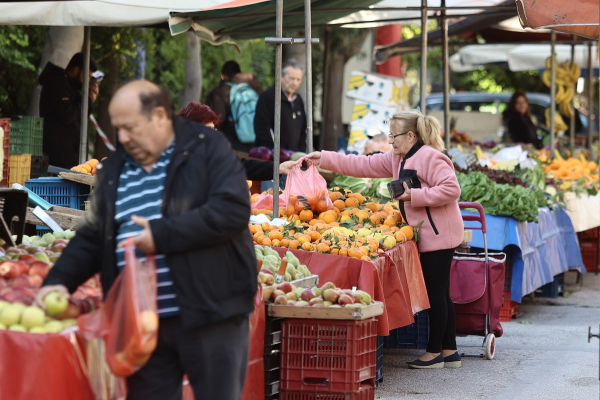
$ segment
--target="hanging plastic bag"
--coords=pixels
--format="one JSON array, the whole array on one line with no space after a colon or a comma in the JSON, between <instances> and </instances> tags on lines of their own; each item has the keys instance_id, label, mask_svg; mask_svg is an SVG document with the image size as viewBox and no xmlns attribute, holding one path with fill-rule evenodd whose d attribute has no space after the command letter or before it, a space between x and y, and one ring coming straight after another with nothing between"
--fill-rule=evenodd
<instances>
[{"instance_id":1,"label":"hanging plastic bag","mask_svg":"<svg viewBox=\"0 0 600 400\"><path fill-rule=\"evenodd\" d=\"M273 208L273 195L268 193L263 193L257 198L256 202L251 205L251 208L259 210L267 209L272 210ZM286 206L286 204L282 196L279 196L279 205L280 209Z\"/></svg>"},{"instance_id":2,"label":"hanging plastic bag","mask_svg":"<svg viewBox=\"0 0 600 400\"><path fill-rule=\"evenodd\" d=\"M312 161L302 157L298 161L289 171L283 196L287 209L288 215L297 214L308 207L314 212L321 213L333 209L333 204L329 196L325 179L319 173ZM301 168L303 162L308 163L308 168L305 172Z\"/></svg>"},{"instance_id":3,"label":"hanging plastic bag","mask_svg":"<svg viewBox=\"0 0 600 400\"><path fill-rule=\"evenodd\" d=\"M132 237L126 241L125 256L125 266L108 292L105 302L102 308L94 312L83 315L77 320L80 329L93 337L102 337L106 344L106 360L114 375L122 377L130 376L140 369L148 360L156 347L157 341L159 319L157 312L156 265L153 256L147 256L145 261L136 258Z\"/></svg>"}]
</instances>

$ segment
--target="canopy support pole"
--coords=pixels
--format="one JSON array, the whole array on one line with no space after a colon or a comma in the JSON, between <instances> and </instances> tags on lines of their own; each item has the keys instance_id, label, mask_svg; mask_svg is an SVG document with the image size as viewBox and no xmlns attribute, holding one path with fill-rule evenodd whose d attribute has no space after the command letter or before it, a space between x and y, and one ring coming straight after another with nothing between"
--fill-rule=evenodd
<instances>
[{"instance_id":1,"label":"canopy support pole","mask_svg":"<svg viewBox=\"0 0 600 400\"><path fill-rule=\"evenodd\" d=\"M305 38L306 82L306 111L307 123L306 136L307 134L306 143L306 152L309 153L313 151L313 113L312 80L312 42L311 37L312 33L311 28L311 0L304 0L305 8Z\"/></svg>"},{"instance_id":2,"label":"canopy support pole","mask_svg":"<svg viewBox=\"0 0 600 400\"><path fill-rule=\"evenodd\" d=\"M551 99L550 112L550 158L554 158L554 150L555 128L555 117L556 99L555 101L556 93L556 65L555 56L556 36L556 32L553 30L551 34L551 91L550 95Z\"/></svg>"},{"instance_id":3,"label":"canopy support pole","mask_svg":"<svg viewBox=\"0 0 600 400\"><path fill-rule=\"evenodd\" d=\"M274 130L274 149L273 158L274 162L273 179L273 218L279 218L279 181L280 177L279 173L280 155L280 133L282 96L281 92L282 44L275 44L275 97ZM283 6L283 0L276 0L276 38L282 38Z\"/></svg>"},{"instance_id":4,"label":"canopy support pole","mask_svg":"<svg viewBox=\"0 0 600 400\"><path fill-rule=\"evenodd\" d=\"M450 90L449 63L448 34L448 22L446 17L445 4L445 0L441 0L441 6L443 10L441 13L442 45L443 56L443 86L444 108L444 118L445 144L446 149L449 150L451 146L450 110L449 92Z\"/></svg>"},{"instance_id":5,"label":"canopy support pole","mask_svg":"<svg viewBox=\"0 0 600 400\"><path fill-rule=\"evenodd\" d=\"M574 150L575 144L574 146L575 128L575 120L577 116L575 111L574 104L575 95L574 95L570 102L572 107L574 111L574 114L572 118L570 118L569 135L569 147L572 157ZM575 61L575 46L574 42L571 46L571 65L573 65ZM575 35L572 35L572 40L575 41ZM576 89L576 81L573 85L575 86L574 89ZM574 94L577 92L574 90Z\"/></svg>"},{"instance_id":6,"label":"canopy support pole","mask_svg":"<svg viewBox=\"0 0 600 400\"><path fill-rule=\"evenodd\" d=\"M82 100L81 115L80 136L79 159L79 164L84 164L87 160L87 151L88 144L87 139L88 117L89 85L90 79L89 75L90 65L90 53L91 27L88 26L84 27L83 64L83 87Z\"/></svg>"},{"instance_id":7,"label":"canopy support pole","mask_svg":"<svg viewBox=\"0 0 600 400\"><path fill-rule=\"evenodd\" d=\"M421 113L426 114L427 71L427 27L428 19L427 0L422 0L421 13L421 25L422 29L421 36L421 60L420 99L420 103Z\"/></svg>"},{"instance_id":8,"label":"canopy support pole","mask_svg":"<svg viewBox=\"0 0 600 400\"><path fill-rule=\"evenodd\" d=\"M589 159L592 160L595 158L592 152L593 126L594 120L592 120L594 96L593 77L593 69L592 48L592 44L590 41L588 44L588 66L587 64L588 74L587 80L588 88L588 141Z\"/></svg>"}]
</instances>

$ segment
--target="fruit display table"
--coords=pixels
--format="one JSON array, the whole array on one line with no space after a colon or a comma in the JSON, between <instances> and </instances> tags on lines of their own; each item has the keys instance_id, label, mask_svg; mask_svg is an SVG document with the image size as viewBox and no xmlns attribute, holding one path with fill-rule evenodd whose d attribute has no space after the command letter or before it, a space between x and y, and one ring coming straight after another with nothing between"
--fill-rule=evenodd
<instances>
[{"instance_id":1,"label":"fruit display table","mask_svg":"<svg viewBox=\"0 0 600 400\"><path fill-rule=\"evenodd\" d=\"M395 247L372 261L365 261L358 259L327 254L311 252L300 250L290 250L296 255L300 262L306 265L311 273L319 275L320 284L330 281L338 287L349 288L355 287L372 295L373 300L381 301L385 305L383 313L378 319L378 335L387 336L390 330L412 324L414 320L413 314L430 307L429 305L416 244L413 240ZM283 257L288 249L280 248L273 248Z\"/></svg>"}]
</instances>

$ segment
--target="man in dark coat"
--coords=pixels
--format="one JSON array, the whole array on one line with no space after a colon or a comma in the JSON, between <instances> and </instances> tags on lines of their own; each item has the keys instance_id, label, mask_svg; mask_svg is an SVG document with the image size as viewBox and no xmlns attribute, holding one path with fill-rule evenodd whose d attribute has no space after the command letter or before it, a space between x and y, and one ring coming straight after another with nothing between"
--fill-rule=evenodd
<instances>
[{"instance_id":1,"label":"man in dark coat","mask_svg":"<svg viewBox=\"0 0 600 400\"><path fill-rule=\"evenodd\" d=\"M293 151L306 152L306 137L307 121L303 101L300 95L296 93L302 81L304 67L293 58L284 63L282 67L281 90L280 95L282 99L281 110L281 127L280 142L281 148ZM274 125L275 87L273 86L260 95L257 105L254 123L254 128L256 136L256 146L264 146L270 149L274 148L273 138L274 132Z\"/></svg>"},{"instance_id":2,"label":"man in dark coat","mask_svg":"<svg viewBox=\"0 0 600 400\"><path fill-rule=\"evenodd\" d=\"M221 81L217 87L210 92L204 103L211 108L220 119L218 126L219 131L223 132L230 142L234 150L247 152L254 147L254 143L242 143L238 138L232 113L230 100L231 84L247 83L259 95L263 92L262 88L252 73L242 73L239 64L232 60L225 62L221 70Z\"/></svg>"},{"instance_id":3,"label":"man in dark coat","mask_svg":"<svg viewBox=\"0 0 600 400\"><path fill-rule=\"evenodd\" d=\"M186 372L197 399L239 399L244 385L249 345L249 314L253 311L257 272L253 243L248 228L250 205L244 169L223 135L212 129L175 116L167 91L147 81L135 81L125 85L115 93L109 107L111 121L118 133L119 149L98 166L98 183L92 195L91 208L73 239L49 274L35 299L40 305L48 293L57 291L67 296L94 274L101 272L102 287L107 294L124 264L123 240L132 236L139 257L156 253L158 313L160 317L157 347L146 365L128 379L129 399L180 399L183 376Z\"/></svg>"},{"instance_id":4,"label":"man in dark coat","mask_svg":"<svg viewBox=\"0 0 600 400\"><path fill-rule=\"evenodd\" d=\"M66 168L70 168L79 164L79 154L81 115L83 72L83 53L77 53L72 58L65 69L48 62L40 75L39 82L43 87L40 98L40 116L44 118L43 152L48 155L50 165ZM92 78L89 89L89 110L91 114L91 106L98 94L98 85ZM89 75L91 76L98 70L95 61L91 58Z\"/></svg>"}]
</instances>

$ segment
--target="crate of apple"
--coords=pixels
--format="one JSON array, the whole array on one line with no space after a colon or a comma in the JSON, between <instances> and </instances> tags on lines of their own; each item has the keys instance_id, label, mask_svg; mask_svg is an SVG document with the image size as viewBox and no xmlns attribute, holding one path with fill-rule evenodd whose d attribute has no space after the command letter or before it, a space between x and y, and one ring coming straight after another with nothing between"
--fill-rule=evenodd
<instances>
[{"instance_id":1,"label":"crate of apple","mask_svg":"<svg viewBox=\"0 0 600 400\"><path fill-rule=\"evenodd\" d=\"M369 294L361 290L344 290L336 287L333 283L329 282L320 287L305 288L299 287L295 287L288 282L283 282L272 292L271 299L275 305L287 305L299 307L307 306L316 307L328 307L339 308L343 307L350 308L357 308L370 305L372 300Z\"/></svg>"}]
</instances>

